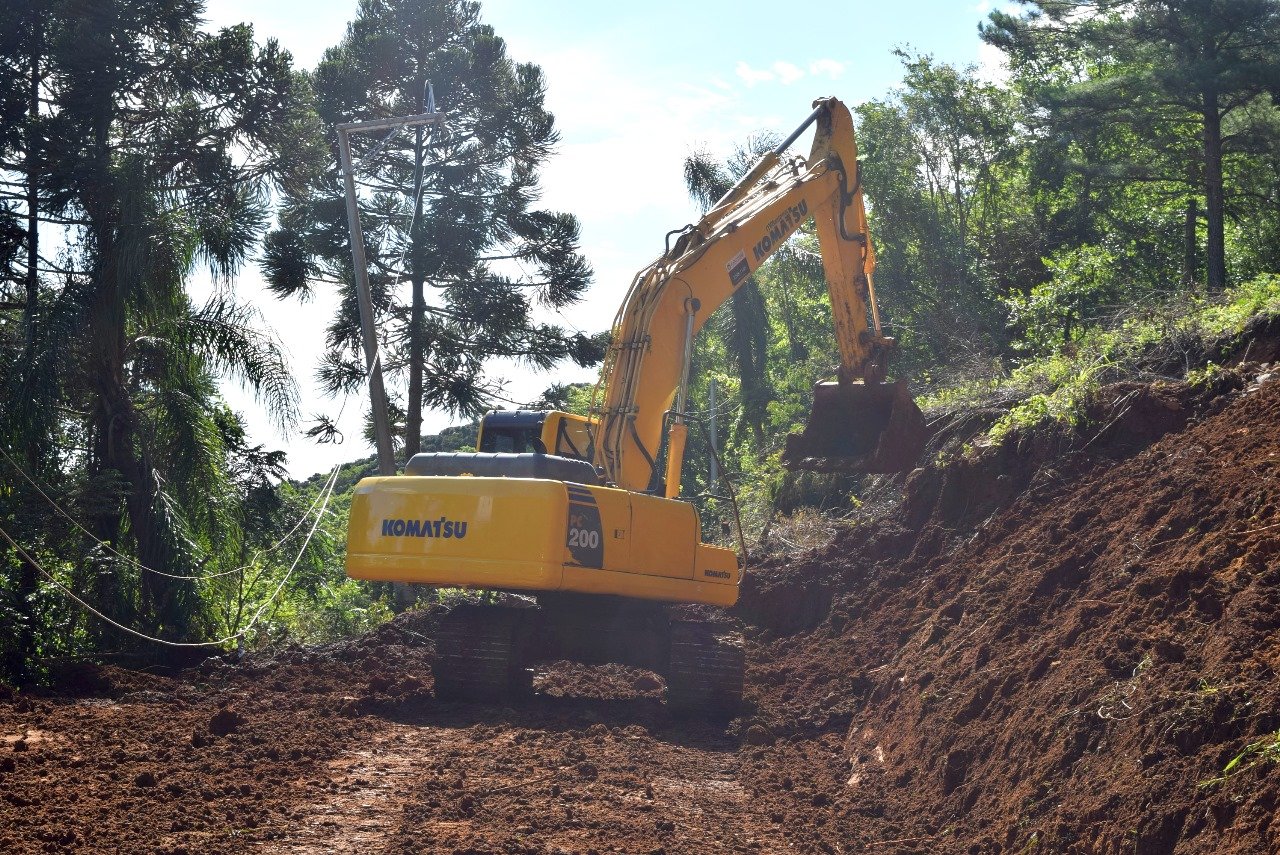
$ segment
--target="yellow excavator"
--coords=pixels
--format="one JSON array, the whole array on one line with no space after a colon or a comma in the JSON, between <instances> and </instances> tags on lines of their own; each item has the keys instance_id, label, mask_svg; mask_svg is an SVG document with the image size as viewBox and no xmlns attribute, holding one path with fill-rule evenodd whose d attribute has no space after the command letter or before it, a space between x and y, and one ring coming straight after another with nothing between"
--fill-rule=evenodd
<instances>
[{"instance_id":1,"label":"yellow excavator","mask_svg":"<svg viewBox=\"0 0 1280 855\"><path fill-rule=\"evenodd\" d=\"M460 605L442 617L436 639L435 685L438 698L508 697L529 690L533 662L554 659L631 664L666 676L669 706L684 714L729 715L741 701L744 660L740 638L717 621L689 619L672 604L734 605L742 575L735 550L703 542L696 508L678 497L689 425L688 388L694 337L715 311L808 219L815 223L832 308L839 363L836 379L816 385L812 412L803 433L788 437L783 462L794 470L892 472L911 469L925 442L924 420L903 383L885 383L885 362L895 344L881 330L872 279L876 258L867 227L852 118L840 100L817 100L809 118L726 193L697 224L669 234L666 252L636 276L618 314L601 381L604 396L590 418L563 412L495 411L482 420L476 453L420 453L407 462L402 475L366 478L357 485L348 524L347 571L354 578L513 592L524 595ZM812 125L816 127L810 156L786 156L787 148Z\"/></svg>"}]
</instances>

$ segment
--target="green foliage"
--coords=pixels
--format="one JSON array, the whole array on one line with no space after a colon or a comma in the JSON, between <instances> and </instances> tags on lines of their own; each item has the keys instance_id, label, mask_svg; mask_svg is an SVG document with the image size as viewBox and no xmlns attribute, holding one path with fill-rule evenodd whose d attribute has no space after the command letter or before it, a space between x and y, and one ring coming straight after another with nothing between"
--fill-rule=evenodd
<instances>
[{"instance_id":1,"label":"green foliage","mask_svg":"<svg viewBox=\"0 0 1280 855\"><path fill-rule=\"evenodd\" d=\"M197 639L215 630L216 617L205 595L204 579L236 564L266 536L284 455L247 444L242 426L216 394L220 375L244 381L283 428L296 418L294 379L273 336L260 329L260 317L225 294L196 306L186 292L187 279L202 265L224 281L234 275L261 236L272 190L299 185L320 156L309 86L275 42L257 44L248 25L204 32L198 3L148 0L134 4L18 3L6 5L6 52L0 63L0 99L23 132L0 134L6 197L21 200L22 216L5 219L23 230L23 252L4 254L0 354L0 442L13 459L3 479L19 488L0 498L0 518L54 577L120 623L171 638ZM1 593L21 628L4 666L19 673L50 649L135 643L82 613L47 608L37 569L5 552ZM61 514L12 470L15 463L44 487ZM20 282L23 300L11 303L9 289Z\"/></svg>"},{"instance_id":2,"label":"green foliage","mask_svg":"<svg viewBox=\"0 0 1280 855\"><path fill-rule=\"evenodd\" d=\"M393 615L389 591L373 598L368 587L350 579L343 579L335 584L322 584L306 597L296 596L283 598L258 631L253 643L265 646L287 643L323 643L363 633L390 619Z\"/></svg>"},{"instance_id":3,"label":"green foliage","mask_svg":"<svg viewBox=\"0 0 1280 855\"><path fill-rule=\"evenodd\" d=\"M1280 763L1280 731L1263 736L1249 743L1225 765L1219 775L1200 782L1200 787L1204 788L1222 785L1250 770L1261 766Z\"/></svg>"},{"instance_id":4,"label":"green foliage","mask_svg":"<svg viewBox=\"0 0 1280 855\"><path fill-rule=\"evenodd\" d=\"M1148 182L1171 191L1175 206L1190 193L1203 196L1206 219L1205 281L1212 292L1227 285L1226 239L1231 173L1242 162L1274 148L1254 123L1272 110L1271 100L1280 89L1280 7L1269 0L1176 0L1117 3L1106 0L1022 0L1028 14L1021 17L1002 11L993 12L982 36L1009 54L1026 93L1042 109L1038 118L1051 144L1085 152L1093 162L1081 173L1107 181ZM1194 281L1197 268L1195 222L1198 199L1192 196L1184 239L1184 279Z\"/></svg>"},{"instance_id":5,"label":"green foliage","mask_svg":"<svg viewBox=\"0 0 1280 855\"><path fill-rule=\"evenodd\" d=\"M1170 361L1176 348L1193 344L1202 349L1238 336L1252 318L1280 315L1280 275L1263 275L1230 289L1218 297L1180 297L1122 316L1118 323L1089 327L1040 357L1027 360L998 382L967 390L974 401L1003 393L1021 399L991 428L989 439L998 445L1017 429L1029 427L1047 419L1076 425L1088 396L1105 382L1140 375L1146 366ZM1204 366L1183 365L1188 381L1204 384L1219 371L1211 362ZM953 391L950 398L924 402L936 405L953 405L964 399Z\"/></svg>"},{"instance_id":6,"label":"green foliage","mask_svg":"<svg viewBox=\"0 0 1280 855\"><path fill-rule=\"evenodd\" d=\"M590 409L592 397L596 390L596 383L554 384L546 389L539 398L524 405L525 408L535 410L557 410L586 416Z\"/></svg>"},{"instance_id":7,"label":"green foliage","mask_svg":"<svg viewBox=\"0 0 1280 855\"><path fill-rule=\"evenodd\" d=\"M857 108L863 179L871 207L871 226L879 257L875 278L886 327L902 342L904 359L914 367L953 361L958 352L978 359L999 351L1004 317L1000 297L1037 274L1039 239L1026 231L1032 223L1023 172L1017 168L1023 146L1015 135L1015 103L1009 92L979 79L975 68L958 68L898 51L906 70L903 87L889 99L868 101Z\"/></svg>"}]
</instances>

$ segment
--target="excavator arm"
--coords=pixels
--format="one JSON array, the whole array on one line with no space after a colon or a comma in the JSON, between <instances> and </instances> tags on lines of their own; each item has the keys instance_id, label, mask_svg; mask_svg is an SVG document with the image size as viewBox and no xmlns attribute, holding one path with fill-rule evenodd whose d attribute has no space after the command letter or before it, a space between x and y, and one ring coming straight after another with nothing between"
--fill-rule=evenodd
<instances>
[{"instance_id":1,"label":"excavator arm","mask_svg":"<svg viewBox=\"0 0 1280 855\"><path fill-rule=\"evenodd\" d=\"M615 322L615 332L605 371L605 392L596 435L597 460L609 481L634 492L655 492L665 480L665 495L677 496L684 443L689 365L695 336L719 306L810 217L814 220L830 297L839 362L836 382L815 389L815 409L805 433L789 443L789 461L797 468L883 470L899 468L923 443L923 422L902 385L883 386L886 359L895 342L881 333L872 278L876 264L858 172L858 154L851 115L842 102L830 97L816 102L814 112L788 139L768 154L696 224L681 232L669 250L635 277ZM785 149L811 125L817 125L809 158L784 159ZM659 459L665 438L667 466L660 470ZM886 439L898 448L881 448ZM844 458L849 465L830 462Z\"/></svg>"}]
</instances>

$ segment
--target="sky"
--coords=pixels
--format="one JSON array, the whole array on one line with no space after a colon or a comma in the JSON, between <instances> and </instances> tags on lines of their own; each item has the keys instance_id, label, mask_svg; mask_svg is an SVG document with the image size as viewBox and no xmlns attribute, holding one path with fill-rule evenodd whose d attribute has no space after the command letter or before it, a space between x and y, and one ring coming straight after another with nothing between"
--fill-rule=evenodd
<instances>
[{"instance_id":1,"label":"sky","mask_svg":"<svg viewBox=\"0 0 1280 855\"><path fill-rule=\"evenodd\" d=\"M704 150L724 158L753 133L787 134L809 114L813 99L833 94L851 105L888 97L903 75L895 47L958 65L976 65L992 76L999 74L999 55L979 40L976 29L992 7L992 0L849 0L801 5L723 0L656 0L616 4L599 0L482 0L482 17L506 42L512 59L540 64L547 80L547 103L557 122L562 142L542 173L543 207L576 214L582 225L581 248L597 274L586 300L563 315L546 318L585 332L607 329L635 272L661 254L664 234L698 218L682 182L682 162L690 153ZM340 445L319 445L294 432L276 430L248 392L228 380L223 395L245 417L255 441L288 451L290 474L299 478L372 453L359 435L363 400L335 401L320 394L313 376L335 300L328 293L306 304L278 301L266 292L256 267L250 264L233 283L238 299L256 305L288 351L299 386L304 420L320 412L337 417L347 439ZM356 0L209 0L205 17L210 29L248 21L259 41L273 37L293 54L297 67L314 68L326 48L339 42L356 10ZM494 374L506 379L505 396L517 401L533 400L553 382L595 380L595 371L572 366L536 375L517 365L494 363ZM426 414L425 432L433 432L451 423L440 413ZM796 148L807 151L807 137Z\"/></svg>"}]
</instances>

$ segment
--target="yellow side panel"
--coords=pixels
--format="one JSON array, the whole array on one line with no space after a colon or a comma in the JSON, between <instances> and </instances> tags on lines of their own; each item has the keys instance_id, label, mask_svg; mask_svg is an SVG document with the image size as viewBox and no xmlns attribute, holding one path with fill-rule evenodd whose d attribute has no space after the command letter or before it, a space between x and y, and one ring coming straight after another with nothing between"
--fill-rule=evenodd
<instances>
[{"instance_id":1,"label":"yellow side panel","mask_svg":"<svg viewBox=\"0 0 1280 855\"><path fill-rule=\"evenodd\" d=\"M480 587L558 590L563 564L567 506L565 485L557 481L530 479L396 476L364 479L356 487L348 528L347 573L355 578Z\"/></svg>"},{"instance_id":2,"label":"yellow side panel","mask_svg":"<svg viewBox=\"0 0 1280 855\"><path fill-rule=\"evenodd\" d=\"M569 483L563 485L569 501L567 525L561 542L563 551L562 559L564 563L593 568L625 568L630 560L631 538L631 507L629 494L622 490Z\"/></svg>"},{"instance_id":3,"label":"yellow side panel","mask_svg":"<svg viewBox=\"0 0 1280 855\"><path fill-rule=\"evenodd\" d=\"M625 568L637 573L685 579L694 579L695 551L700 539L699 525L696 510L689 503L643 494L631 494L632 545L629 565Z\"/></svg>"},{"instance_id":4,"label":"yellow side panel","mask_svg":"<svg viewBox=\"0 0 1280 855\"><path fill-rule=\"evenodd\" d=\"M354 578L464 587L518 590L564 590L678 602L697 602L726 606L736 603L738 588L737 560L732 550L700 544L696 511L687 503L613 489L538 479L397 476L363 479L355 489L348 530L347 573Z\"/></svg>"}]
</instances>

